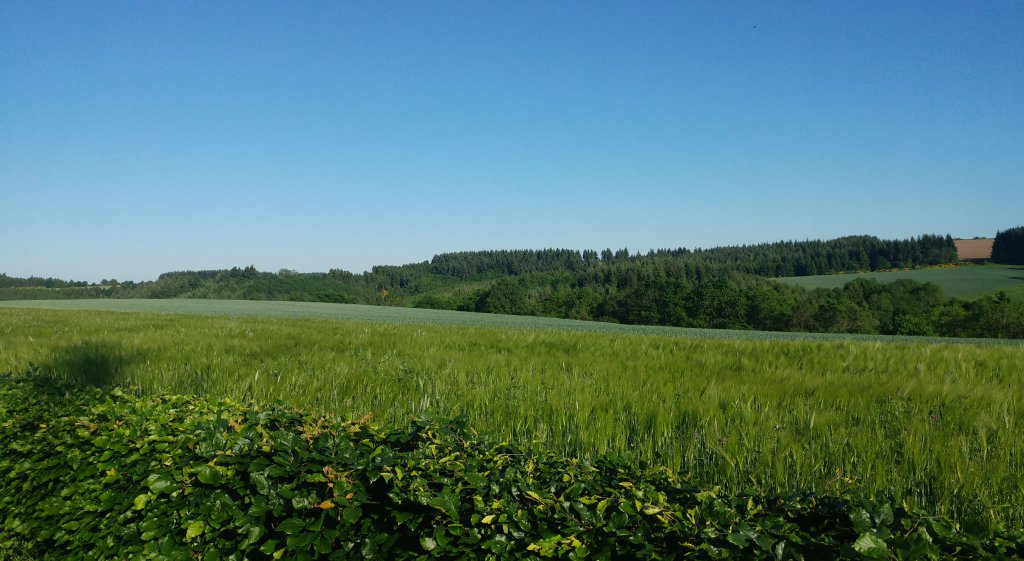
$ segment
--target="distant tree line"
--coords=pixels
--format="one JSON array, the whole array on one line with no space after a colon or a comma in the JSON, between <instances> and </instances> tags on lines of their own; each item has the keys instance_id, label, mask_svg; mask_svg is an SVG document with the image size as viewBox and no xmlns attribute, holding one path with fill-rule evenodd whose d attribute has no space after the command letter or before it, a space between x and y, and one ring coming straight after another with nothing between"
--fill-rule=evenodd
<instances>
[{"instance_id":1,"label":"distant tree line","mask_svg":"<svg viewBox=\"0 0 1024 561\"><path fill-rule=\"evenodd\" d=\"M991 260L996 263L1020 265L1024 265L1024 226L1022 226L998 232L993 242L993 246Z\"/></svg>"},{"instance_id":2,"label":"distant tree line","mask_svg":"<svg viewBox=\"0 0 1024 561\"><path fill-rule=\"evenodd\" d=\"M857 278L841 288L809 290L719 267L697 266L669 261L610 264L581 274L535 274L503 278L483 289L447 297L427 294L414 304L423 307L521 315L533 315L632 324L665 325L684 327L789 331L976 337L1024 338L1024 303L1011 301L1003 295L967 301L946 297L937 285L904 279L889 283Z\"/></svg>"},{"instance_id":3,"label":"distant tree line","mask_svg":"<svg viewBox=\"0 0 1024 561\"><path fill-rule=\"evenodd\" d=\"M430 272L463 280L481 279L541 272L577 272L603 264L667 257L690 263L709 265L722 265L737 271L764 277L784 277L911 268L958 262L958 257L952 236L925 235L904 240L882 240L872 236L850 236L827 241L780 242L764 244L689 250L685 248L652 250L645 255L630 253L628 249L579 252L565 249L463 252L440 254L430 261Z\"/></svg>"},{"instance_id":4,"label":"distant tree line","mask_svg":"<svg viewBox=\"0 0 1024 561\"><path fill-rule=\"evenodd\" d=\"M812 290L777 283L772 277L911 268L957 262L952 237L927 235L905 240L883 240L870 236L854 236L825 241L788 242L707 249L665 249L633 254L628 249L579 251L563 249L483 251L440 254L429 261L399 266L377 266L360 275L334 268L327 273L262 272L253 267L163 273L156 281L137 283L111 281L102 287L75 283L50 290L36 280L0 277L0 298L205 298L356 303L556 317L633 324L760 330L1024 338L1024 303L1010 301L1005 296L963 301L946 297L937 286L906 280L887 283L858 279L841 288ZM1011 242L1024 228L999 233Z\"/></svg>"},{"instance_id":5,"label":"distant tree line","mask_svg":"<svg viewBox=\"0 0 1024 561\"><path fill-rule=\"evenodd\" d=\"M0 272L0 288L56 288L85 287L89 286L89 282L79 281L68 281L52 278L32 277L24 278L12 277Z\"/></svg>"}]
</instances>

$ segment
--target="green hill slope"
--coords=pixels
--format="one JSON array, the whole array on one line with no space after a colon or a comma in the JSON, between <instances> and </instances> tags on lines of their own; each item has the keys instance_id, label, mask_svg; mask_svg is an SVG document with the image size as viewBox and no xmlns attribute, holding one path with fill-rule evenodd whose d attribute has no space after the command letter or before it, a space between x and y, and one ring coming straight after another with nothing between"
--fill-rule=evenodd
<instances>
[{"instance_id":1,"label":"green hill slope","mask_svg":"<svg viewBox=\"0 0 1024 561\"><path fill-rule=\"evenodd\" d=\"M838 288L857 278L873 279L882 283L905 279L936 284L949 296L966 299L974 299L1001 291L1006 292L1013 300L1024 300L1024 266L1016 265L1000 265L990 264L981 266L942 267L901 271L821 275L798 277L787 277L776 279L787 284L808 288Z\"/></svg>"}]
</instances>

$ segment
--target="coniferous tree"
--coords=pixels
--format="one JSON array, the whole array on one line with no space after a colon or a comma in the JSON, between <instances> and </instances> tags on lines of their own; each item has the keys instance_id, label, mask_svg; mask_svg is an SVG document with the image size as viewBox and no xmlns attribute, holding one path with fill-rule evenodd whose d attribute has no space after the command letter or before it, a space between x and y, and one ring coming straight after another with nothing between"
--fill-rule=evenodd
<instances>
[{"instance_id":1,"label":"coniferous tree","mask_svg":"<svg viewBox=\"0 0 1024 561\"><path fill-rule=\"evenodd\" d=\"M993 243L992 255L991 260L996 263L1007 264L1024 264L1024 226L1021 226L998 232Z\"/></svg>"}]
</instances>

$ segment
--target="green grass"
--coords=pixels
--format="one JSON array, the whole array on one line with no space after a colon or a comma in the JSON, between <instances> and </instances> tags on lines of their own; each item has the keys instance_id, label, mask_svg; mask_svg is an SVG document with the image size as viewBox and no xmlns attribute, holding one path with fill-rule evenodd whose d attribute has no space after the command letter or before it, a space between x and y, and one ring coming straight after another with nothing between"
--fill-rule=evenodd
<instances>
[{"instance_id":1,"label":"green grass","mask_svg":"<svg viewBox=\"0 0 1024 561\"><path fill-rule=\"evenodd\" d=\"M934 512L1024 525L1024 410L1022 406L1024 343L995 345L843 340L729 340L553 330L387 322L0 308L0 371L38 371L97 382L135 385L147 392L195 393L264 403L279 399L315 411L355 416L370 413L383 425L400 425L417 416L467 416L472 427L518 443L542 443L566 454L588 457L604 453L626 453L680 470L696 484L738 489L838 491L851 483L869 492L888 491Z\"/></svg>"},{"instance_id":2,"label":"green grass","mask_svg":"<svg viewBox=\"0 0 1024 561\"><path fill-rule=\"evenodd\" d=\"M631 335L646 335L693 339L734 340L836 341L962 343L993 345L1020 343L1012 340L893 336L854 334L833 334L684 328L665 326L626 325L600 322L541 317L493 314L384 306L295 302L195 299L96 299L92 300L46 300L0 301L0 308L19 308L164 313L209 316L309 319L377 322L402 324L522 329Z\"/></svg>"},{"instance_id":3,"label":"green grass","mask_svg":"<svg viewBox=\"0 0 1024 561\"><path fill-rule=\"evenodd\" d=\"M888 272L839 274L781 278L776 280L789 284L809 288L838 288L857 278L875 279L879 282L889 282L900 279L909 279L921 282L930 282L940 286L946 295L963 299L973 299L986 295L1004 291L1014 300L1024 300L1024 266L998 265L968 265L957 267L935 268Z\"/></svg>"}]
</instances>

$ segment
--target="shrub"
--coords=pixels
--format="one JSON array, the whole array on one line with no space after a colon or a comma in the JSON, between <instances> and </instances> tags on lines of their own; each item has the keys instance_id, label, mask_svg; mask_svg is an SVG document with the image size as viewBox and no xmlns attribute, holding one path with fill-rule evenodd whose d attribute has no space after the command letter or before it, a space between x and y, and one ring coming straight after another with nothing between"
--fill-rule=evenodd
<instances>
[{"instance_id":1,"label":"shrub","mask_svg":"<svg viewBox=\"0 0 1024 561\"><path fill-rule=\"evenodd\" d=\"M529 452L483 438L457 422L417 421L404 430L383 431L368 422L311 416L281 405L262 409L186 396L138 397L122 390L78 387L31 375L0 375L0 551L18 551L37 559L411 559L636 558L659 559L863 559L1012 558L1024 555L1024 534L996 529L967 531L949 520L910 512L886 500L855 497L724 495L716 489L694 489L676 474L604 457L592 464L543 452Z\"/></svg>"}]
</instances>

